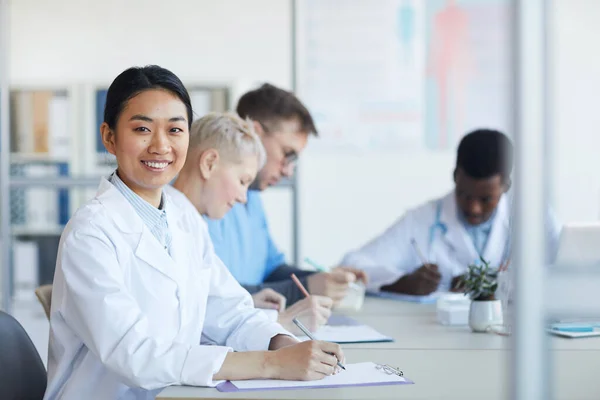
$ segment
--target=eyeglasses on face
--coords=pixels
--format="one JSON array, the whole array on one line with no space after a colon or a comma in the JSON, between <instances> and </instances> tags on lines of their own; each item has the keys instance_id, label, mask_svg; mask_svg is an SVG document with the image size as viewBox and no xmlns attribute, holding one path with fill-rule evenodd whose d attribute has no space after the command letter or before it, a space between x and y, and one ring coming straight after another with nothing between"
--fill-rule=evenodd
<instances>
[{"instance_id":1,"label":"eyeglasses on face","mask_svg":"<svg viewBox=\"0 0 600 400\"><path fill-rule=\"evenodd\" d=\"M298 154L295 150L284 151L282 146L278 141L274 141L278 144L277 145L279 153L283 155L282 162L284 166L286 166L295 163L298 159L299 155ZM261 122L258 122L262 129L266 134L271 133L271 132L266 126L266 125Z\"/></svg>"}]
</instances>

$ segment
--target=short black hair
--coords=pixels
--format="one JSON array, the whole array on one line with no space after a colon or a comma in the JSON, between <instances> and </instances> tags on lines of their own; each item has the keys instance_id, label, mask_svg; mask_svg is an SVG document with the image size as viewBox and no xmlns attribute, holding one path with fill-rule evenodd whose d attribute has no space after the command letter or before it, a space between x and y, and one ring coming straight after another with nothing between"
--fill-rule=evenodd
<instances>
[{"instance_id":1,"label":"short black hair","mask_svg":"<svg viewBox=\"0 0 600 400\"><path fill-rule=\"evenodd\" d=\"M237 104L236 111L241 118L249 118L267 126L271 130L275 130L280 122L287 120L297 119L300 124L302 131L317 136L318 134L314 121L309 111L299 99L291 92L282 89L268 83L266 83L261 86L242 95Z\"/></svg>"},{"instance_id":2,"label":"short black hair","mask_svg":"<svg viewBox=\"0 0 600 400\"><path fill-rule=\"evenodd\" d=\"M499 174L504 182L509 181L513 166L513 145L509 138L504 134L497 130L485 129L478 129L469 133L462 138L458 147L457 156L456 167L461 168L464 173L470 177L476 179L483 179L490 178Z\"/></svg>"},{"instance_id":3,"label":"short black hair","mask_svg":"<svg viewBox=\"0 0 600 400\"><path fill-rule=\"evenodd\" d=\"M118 120L129 100L144 91L152 89L160 89L168 91L175 95L183 102L186 107L188 120L188 128L191 128L193 115L190 97L187 90L179 78L172 72L156 65L150 65L142 67L132 67L124 71L116 77L108 89L104 111L104 121L114 131Z\"/></svg>"}]
</instances>

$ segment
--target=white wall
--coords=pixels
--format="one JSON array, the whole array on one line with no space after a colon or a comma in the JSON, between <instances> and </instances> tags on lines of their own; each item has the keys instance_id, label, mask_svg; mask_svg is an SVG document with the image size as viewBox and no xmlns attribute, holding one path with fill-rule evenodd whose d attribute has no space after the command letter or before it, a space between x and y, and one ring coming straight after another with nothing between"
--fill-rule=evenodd
<instances>
[{"instance_id":1,"label":"white wall","mask_svg":"<svg viewBox=\"0 0 600 400\"><path fill-rule=\"evenodd\" d=\"M256 81L269 80L274 83L289 88L291 82L290 11L288 2L277 0L196 0L192 1L178 0L9 0L11 4L11 80L18 83L53 82L111 82L118 73L130 66L154 63L170 69L186 81L219 81L240 83L245 89Z\"/></svg>"},{"instance_id":2,"label":"white wall","mask_svg":"<svg viewBox=\"0 0 600 400\"><path fill-rule=\"evenodd\" d=\"M597 219L600 215L600 54L597 50L597 39L600 34L600 0L555 0L555 27L553 65L554 85L554 117L556 133L555 168L554 190L557 209L560 217L567 221Z\"/></svg>"},{"instance_id":3,"label":"white wall","mask_svg":"<svg viewBox=\"0 0 600 400\"><path fill-rule=\"evenodd\" d=\"M304 254L326 264L338 263L345 252L369 239L387 227L408 208L417 205L427 199L443 194L452 187L452 171L455 157L453 152L413 154L357 154L330 156L319 154L312 154L309 149L302 162L300 171L302 248Z\"/></svg>"},{"instance_id":4,"label":"white wall","mask_svg":"<svg viewBox=\"0 0 600 400\"><path fill-rule=\"evenodd\" d=\"M20 84L51 84L85 82L107 83L122 70L132 65L155 63L171 69L186 81L207 81L230 82L238 94L260 81L268 81L287 88L291 86L290 10L288 1L280 0L168 0L53 0L11 0L11 64L12 82ZM301 252L327 264L337 263L345 251L360 244L383 229L408 208L450 189L454 152L414 154L326 154L313 152L309 147L300 165L301 211ZM600 89L600 58L594 40L600 33L600 0L555 0L555 42L553 75L556 147L553 167L555 171L554 192L557 213L562 220L596 219L599 215L600 189L599 181L600 113L597 106ZM290 194L284 190L275 189L263 194L274 236L284 251L290 255Z\"/></svg>"}]
</instances>

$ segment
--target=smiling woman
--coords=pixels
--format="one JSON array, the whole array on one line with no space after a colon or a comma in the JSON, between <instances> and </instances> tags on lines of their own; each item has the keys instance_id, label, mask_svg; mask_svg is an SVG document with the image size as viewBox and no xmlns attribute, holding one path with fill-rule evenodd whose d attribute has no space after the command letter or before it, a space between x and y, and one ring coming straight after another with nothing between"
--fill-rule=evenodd
<instances>
[{"instance_id":1,"label":"smiling woman","mask_svg":"<svg viewBox=\"0 0 600 400\"><path fill-rule=\"evenodd\" d=\"M180 171L186 159L192 113L189 97L181 81L171 72L156 66L128 69L117 77L109 89L101 132L104 145L117 158L118 170L107 179L102 180L96 196L77 211L64 229L58 251L50 314L49 381L45 399L79 399L93 394L94 399L153 399L158 390L170 385L213 386L213 379L252 379L256 378L319 379L334 372L343 355L338 345L324 342L298 342L286 330L253 307L252 298L234 279L216 255L204 221L191 203L171 196L165 187ZM220 202L239 198L237 188L246 189L258 169L259 160L254 153L242 166L221 171L220 182L230 184L216 199ZM205 163L212 174L219 174L213 163Z\"/></svg>"},{"instance_id":2,"label":"smiling woman","mask_svg":"<svg viewBox=\"0 0 600 400\"><path fill-rule=\"evenodd\" d=\"M143 69L130 69L121 74L112 84L108 91L103 123L100 128L103 142L108 152L116 156L118 165L117 173L120 179L138 195L157 208L160 202L162 187L173 179L184 165L189 141L189 129L191 125L192 113L190 98L182 83L176 77L159 67L151 66Z\"/></svg>"}]
</instances>

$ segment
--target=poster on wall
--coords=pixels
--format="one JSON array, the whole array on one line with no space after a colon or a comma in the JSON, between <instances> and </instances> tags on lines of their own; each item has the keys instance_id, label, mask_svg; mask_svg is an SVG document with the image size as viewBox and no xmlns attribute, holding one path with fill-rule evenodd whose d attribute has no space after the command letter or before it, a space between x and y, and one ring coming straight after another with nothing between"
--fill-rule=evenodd
<instances>
[{"instance_id":1,"label":"poster on wall","mask_svg":"<svg viewBox=\"0 0 600 400\"><path fill-rule=\"evenodd\" d=\"M426 99L424 133L426 146L431 149L454 149L464 134L474 129L483 128L499 129L506 132L510 121L510 23L510 10L508 0L427 0L425 11L426 59Z\"/></svg>"},{"instance_id":2,"label":"poster on wall","mask_svg":"<svg viewBox=\"0 0 600 400\"><path fill-rule=\"evenodd\" d=\"M424 56L423 14L422 0L381 0L374 2L359 0L299 0L297 10L297 87L299 96L307 105L315 118L320 135L314 146L321 149L336 150L358 150L412 148L422 143L423 120Z\"/></svg>"},{"instance_id":3,"label":"poster on wall","mask_svg":"<svg viewBox=\"0 0 600 400\"><path fill-rule=\"evenodd\" d=\"M454 149L458 140L468 131L480 127L504 129L508 126L509 76L509 5L507 0L380 0L373 2L358 0L298 0L296 13L297 91L314 116L321 137L310 146L319 151L406 151Z\"/></svg>"}]
</instances>

